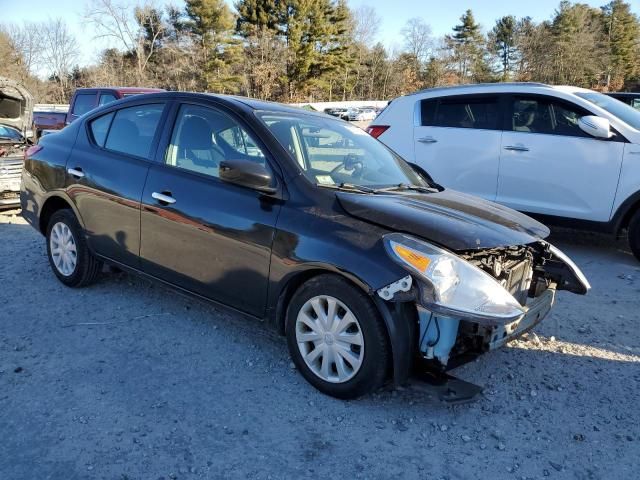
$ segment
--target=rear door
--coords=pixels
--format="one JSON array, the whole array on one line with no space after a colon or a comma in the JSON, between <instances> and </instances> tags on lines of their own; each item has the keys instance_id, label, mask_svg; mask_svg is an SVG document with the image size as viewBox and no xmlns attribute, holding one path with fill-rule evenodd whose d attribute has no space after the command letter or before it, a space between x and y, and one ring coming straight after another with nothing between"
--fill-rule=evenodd
<instances>
[{"instance_id":1,"label":"rear door","mask_svg":"<svg viewBox=\"0 0 640 480\"><path fill-rule=\"evenodd\" d=\"M89 245L96 253L133 267L139 266L140 215L140 201L149 166L157 144L157 134L165 104L159 102L125 107L88 120L81 128L75 146L67 163L67 192L75 204L84 223Z\"/></svg>"},{"instance_id":2,"label":"rear door","mask_svg":"<svg viewBox=\"0 0 640 480\"><path fill-rule=\"evenodd\" d=\"M453 189L482 197L489 200L495 200L496 196L500 154L502 118L500 97L496 95L457 95L431 99L423 99L418 103L416 115L418 125L414 127L415 161L428 172L436 182Z\"/></svg>"},{"instance_id":3,"label":"rear door","mask_svg":"<svg viewBox=\"0 0 640 480\"><path fill-rule=\"evenodd\" d=\"M278 200L253 190L224 182L219 179L219 165L222 160L250 160L272 168L266 158L264 148L247 127L225 110L215 108L207 104L184 103L179 106L172 128L166 131L166 148L158 152L158 161L150 169L143 196L141 252L142 269L151 275L256 316L262 316L265 311L271 251L280 204Z\"/></svg>"},{"instance_id":4,"label":"rear door","mask_svg":"<svg viewBox=\"0 0 640 480\"><path fill-rule=\"evenodd\" d=\"M623 153L624 140L620 135L606 140L592 137L581 130L578 125L578 118L592 113L579 106L555 97L544 95L513 95L508 102L508 130L504 132L502 140L502 153L497 201L512 208L526 212L603 222L609 220L618 183Z\"/></svg>"}]
</instances>

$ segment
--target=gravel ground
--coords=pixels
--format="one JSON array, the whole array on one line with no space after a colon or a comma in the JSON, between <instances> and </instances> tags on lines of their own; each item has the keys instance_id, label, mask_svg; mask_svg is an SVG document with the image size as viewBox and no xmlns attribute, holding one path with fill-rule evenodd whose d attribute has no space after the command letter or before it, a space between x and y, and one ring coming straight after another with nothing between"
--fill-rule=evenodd
<instances>
[{"instance_id":1,"label":"gravel ground","mask_svg":"<svg viewBox=\"0 0 640 480\"><path fill-rule=\"evenodd\" d=\"M531 336L453 372L458 376L485 386L484 394L473 404L450 406L440 403L434 395L413 388L387 389L355 401L340 401L319 394L292 368L283 339L258 322L248 321L127 274L107 274L94 286L81 290L66 289L49 271L43 238L13 212L0 213L0 279L0 479L76 479L319 478L527 479L531 478L584 479L637 479L640 465L640 410L638 406L640 375L640 266L621 244L599 236L570 231L556 232L554 241L577 261L594 285L587 298L562 292L554 312Z\"/></svg>"}]
</instances>

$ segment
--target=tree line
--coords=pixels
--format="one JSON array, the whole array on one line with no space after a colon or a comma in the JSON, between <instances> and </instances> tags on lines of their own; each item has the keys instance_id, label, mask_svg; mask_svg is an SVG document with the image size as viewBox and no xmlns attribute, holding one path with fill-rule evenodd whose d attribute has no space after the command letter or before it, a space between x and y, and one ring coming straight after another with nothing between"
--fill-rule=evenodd
<instances>
[{"instance_id":1,"label":"tree line","mask_svg":"<svg viewBox=\"0 0 640 480\"><path fill-rule=\"evenodd\" d=\"M173 90L204 91L245 95L263 99L289 102L388 99L423 88L463 83L510 81L537 81L554 84L568 84L601 90L633 89L640 87L640 20L625 0L613 0L600 8L562 0L548 21L535 22L529 17L503 16L485 31L469 9L447 35L437 38L424 18L410 18L400 33L401 48L390 48L377 41L381 20L373 7L364 6L352 11L345 0L236 0L232 9L224 0L186 0L184 8L147 3L131 8L111 0L94 0L86 7L83 20L93 39L113 46L101 52L99 59L94 65L78 67L79 43L63 20L51 20L42 24L0 25L0 57L9 60L0 65L0 75L14 77L26 84L41 102L66 102L73 89L84 86L117 85L155 86ZM46 80L37 77L46 71Z\"/></svg>"}]
</instances>

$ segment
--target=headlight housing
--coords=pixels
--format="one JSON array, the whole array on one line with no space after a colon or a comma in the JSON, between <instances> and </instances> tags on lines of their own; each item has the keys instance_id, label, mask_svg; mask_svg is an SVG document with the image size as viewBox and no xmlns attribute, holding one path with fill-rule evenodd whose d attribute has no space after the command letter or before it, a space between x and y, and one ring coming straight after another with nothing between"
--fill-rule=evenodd
<instances>
[{"instance_id":1,"label":"headlight housing","mask_svg":"<svg viewBox=\"0 0 640 480\"><path fill-rule=\"evenodd\" d=\"M474 322L491 324L508 323L520 319L526 311L513 296L491 276L465 260L447 251L429 243L404 234L393 233L383 236L385 247L392 259L414 274L422 285L420 303L429 310L444 315L469 320Z\"/></svg>"}]
</instances>

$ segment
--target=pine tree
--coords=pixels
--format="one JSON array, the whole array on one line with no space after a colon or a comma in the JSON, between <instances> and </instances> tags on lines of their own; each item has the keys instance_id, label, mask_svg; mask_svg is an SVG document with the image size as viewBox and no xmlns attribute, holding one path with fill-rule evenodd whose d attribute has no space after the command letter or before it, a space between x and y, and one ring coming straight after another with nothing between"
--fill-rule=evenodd
<instances>
[{"instance_id":1,"label":"pine tree","mask_svg":"<svg viewBox=\"0 0 640 480\"><path fill-rule=\"evenodd\" d=\"M233 66L239 64L242 51L242 46L232 38L234 22L234 16L224 0L187 0L185 10L188 20L186 26L196 38L199 44L201 52L201 66L206 89L223 93L237 92L239 88L240 79L233 70Z\"/></svg>"},{"instance_id":2,"label":"pine tree","mask_svg":"<svg viewBox=\"0 0 640 480\"><path fill-rule=\"evenodd\" d=\"M275 32L284 44L286 49L286 66L285 73L288 96L289 100L300 99L318 90L324 90L330 84L330 74L342 68L348 56L344 56L349 29L350 12L344 0L238 0L236 7L239 13L236 30L246 38L264 30Z\"/></svg>"},{"instance_id":3,"label":"pine tree","mask_svg":"<svg viewBox=\"0 0 640 480\"><path fill-rule=\"evenodd\" d=\"M502 69L501 74L502 80L505 81L509 79L511 74L512 69L517 57L516 42L516 32L517 24L515 16L504 16L496 21L496 23L489 35L489 39L492 49L499 57Z\"/></svg>"},{"instance_id":4,"label":"pine tree","mask_svg":"<svg viewBox=\"0 0 640 480\"><path fill-rule=\"evenodd\" d=\"M630 5L622 0L614 0L602 8L604 15L604 28L608 43L610 55L610 60L608 69L607 82L607 87L621 87L625 82L640 76L640 22L637 16L630 11Z\"/></svg>"},{"instance_id":5,"label":"pine tree","mask_svg":"<svg viewBox=\"0 0 640 480\"><path fill-rule=\"evenodd\" d=\"M446 36L446 41L453 52L453 58L457 66L458 74L461 82L489 80L490 74L490 69L486 57L486 43L479 24L475 20L471 10L467 10L460 18L461 23L453 27L454 34Z\"/></svg>"},{"instance_id":6,"label":"pine tree","mask_svg":"<svg viewBox=\"0 0 640 480\"><path fill-rule=\"evenodd\" d=\"M238 14L236 25L236 31L244 37L257 34L258 32L266 30L278 33L281 24L286 13L287 7L286 2L282 0L239 0L235 3L235 7Z\"/></svg>"}]
</instances>

